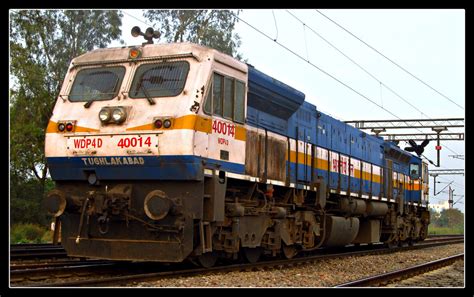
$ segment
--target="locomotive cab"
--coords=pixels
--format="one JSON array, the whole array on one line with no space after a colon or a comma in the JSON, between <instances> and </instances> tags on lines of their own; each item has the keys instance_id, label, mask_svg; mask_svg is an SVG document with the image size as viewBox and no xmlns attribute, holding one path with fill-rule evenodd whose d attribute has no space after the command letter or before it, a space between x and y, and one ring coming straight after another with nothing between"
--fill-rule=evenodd
<instances>
[{"instance_id":1,"label":"locomotive cab","mask_svg":"<svg viewBox=\"0 0 474 297\"><path fill-rule=\"evenodd\" d=\"M203 205L199 204L204 194L204 169L212 170L218 176L219 172L236 170L236 164L245 162L245 133L242 127L245 121L246 91L246 65L212 49L188 43L181 44L151 45L94 50L72 60L47 129L45 149L51 176L56 183L56 189L49 194L45 202L49 213L59 218L62 223L63 244L70 255L126 260L135 259L166 261L182 261L192 250L194 220L203 217ZM141 254L142 240L148 240L150 249L167 252ZM147 226L152 232L140 229L143 221L150 221ZM163 240L172 235L176 240ZM206 96L209 106L203 107ZM175 242L177 247L170 248Z\"/></svg>"}]
</instances>

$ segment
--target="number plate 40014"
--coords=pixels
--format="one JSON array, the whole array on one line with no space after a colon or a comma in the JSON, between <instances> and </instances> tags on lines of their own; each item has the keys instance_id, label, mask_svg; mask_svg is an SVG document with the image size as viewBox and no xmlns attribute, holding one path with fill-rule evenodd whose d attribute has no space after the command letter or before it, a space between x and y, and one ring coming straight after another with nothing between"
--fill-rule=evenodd
<instances>
[{"instance_id":1,"label":"number plate 40014","mask_svg":"<svg viewBox=\"0 0 474 297\"><path fill-rule=\"evenodd\" d=\"M143 137L142 136L138 136L136 137L128 137L120 138L117 143L117 146L121 148L137 148L135 147L143 148L141 147L150 148L152 145L151 140L151 136L147 136Z\"/></svg>"},{"instance_id":2,"label":"number plate 40014","mask_svg":"<svg viewBox=\"0 0 474 297\"><path fill-rule=\"evenodd\" d=\"M158 146L158 137L155 135L128 135L124 136L114 135L112 136L97 136L75 137L68 138L68 149L81 150L96 150L111 154L123 152L123 149L138 149L142 151L141 149L145 149L145 151L150 151Z\"/></svg>"}]
</instances>

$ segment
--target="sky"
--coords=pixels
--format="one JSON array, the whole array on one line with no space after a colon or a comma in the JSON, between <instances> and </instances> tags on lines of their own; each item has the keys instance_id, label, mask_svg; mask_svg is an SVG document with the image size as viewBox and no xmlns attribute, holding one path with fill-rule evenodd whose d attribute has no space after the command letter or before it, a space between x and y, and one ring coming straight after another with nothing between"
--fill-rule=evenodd
<instances>
[{"instance_id":1,"label":"sky","mask_svg":"<svg viewBox=\"0 0 474 297\"><path fill-rule=\"evenodd\" d=\"M316 105L317 109L342 121L355 120L382 120L407 119L465 118L465 11L461 9L320 9L321 15L316 9L243 9L239 15L241 19L269 36L270 40L240 20L234 29L241 39L241 45L238 50L247 61L261 71L303 92L308 102ZM441 141L441 168L430 165L430 169L465 169L464 161L448 155L465 155L465 141ZM126 45L141 44L144 40L140 38L133 38L130 33L132 26L140 26L143 31L152 24L144 18L142 10L125 9L122 21L122 38ZM464 195L464 175L444 175L438 177L437 192L450 183L455 195ZM450 99L450 101L402 70L333 23L328 18L337 23L430 86ZM447 192L433 196L433 178L430 178L430 204L447 201ZM425 148L424 156L436 163L435 141ZM464 197L454 195L454 201L461 199L454 207L464 212ZM321 71L323 70L374 102L369 101ZM365 69L370 75L324 41L320 35L336 48ZM275 40L303 58L302 59L277 44ZM388 133L406 133L410 131L389 130ZM451 129L447 132L464 132L464 129ZM395 91L403 100L392 93L389 89ZM433 132L424 128L422 132ZM401 142L400 146L404 149L405 143ZM377 105L389 110L391 114ZM116 42L111 46L120 46ZM421 133L415 130L410 132Z\"/></svg>"}]
</instances>

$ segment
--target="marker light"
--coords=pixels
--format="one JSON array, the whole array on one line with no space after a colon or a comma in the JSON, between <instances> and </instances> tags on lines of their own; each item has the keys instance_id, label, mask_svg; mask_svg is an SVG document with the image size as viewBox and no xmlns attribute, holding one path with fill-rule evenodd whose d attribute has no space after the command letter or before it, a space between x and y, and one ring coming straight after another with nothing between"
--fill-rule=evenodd
<instances>
[{"instance_id":1,"label":"marker light","mask_svg":"<svg viewBox=\"0 0 474 297\"><path fill-rule=\"evenodd\" d=\"M155 120L154 124L156 128L161 128L163 124L161 120L160 119L156 119L158 120Z\"/></svg>"},{"instance_id":2,"label":"marker light","mask_svg":"<svg viewBox=\"0 0 474 297\"><path fill-rule=\"evenodd\" d=\"M73 130L73 124L69 122L69 123L66 124L66 130L69 131L69 132Z\"/></svg>"},{"instance_id":3,"label":"marker light","mask_svg":"<svg viewBox=\"0 0 474 297\"><path fill-rule=\"evenodd\" d=\"M134 59L139 58L141 54L141 51L140 50L136 48L132 48L129 52L129 58Z\"/></svg>"},{"instance_id":4,"label":"marker light","mask_svg":"<svg viewBox=\"0 0 474 297\"><path fill-rule=\"evenodd\" d=\"M58 131L63 132L65 130L65 126L64 123L59 123L57 127L58 129Z\"/></svg>"},{"instance_id":5,"label":"marker light","mask_svg":"<svg viewBox=\"0 0 474 297\"><path fill-rule=\"evenodd\" d=\"M163 126L166 128L170 128L171 124L171 121L168 119L167 119L163 122Z\"/></svg>"},{"instance_id":6,"label":"marker light","mask_svg":"<svg viewBox=\"0 0 474 297\"><path fill-rule=\"evenodd\" d=\"M121 123L125 120L126 116L126 113L124 109L122 108L115 108L112 113L112 119L113 119L115 123Z\"/></svg>"},{"instance_id":7,"label":"marker light","mask_svg":"<svg viewBox=\"0 0 474 297\"><path fill-rule=\"evenodd\" d=\"M109 109L107 108L103 108L99 113L99 118L101 122L105 123L109 121L111 116L110 113Z\"/></svg>"}]
</instances>

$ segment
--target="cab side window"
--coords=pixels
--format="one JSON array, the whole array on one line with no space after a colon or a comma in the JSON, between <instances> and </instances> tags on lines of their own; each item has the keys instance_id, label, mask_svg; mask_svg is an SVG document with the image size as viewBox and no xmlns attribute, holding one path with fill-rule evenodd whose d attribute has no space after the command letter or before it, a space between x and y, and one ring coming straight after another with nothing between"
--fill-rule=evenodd
<instances>
[{"instance_id":1,"label":"cab side window","mask_svg":"<svg viewBox=\"0 0 474 297\"><path fill-rule=\"evenodd\" d=\"M245 106L244 107L245 91L245 85L244 83L240 81L236 81L235 90L234 112L234 120L237 122L243 123L245 118L244 110Z\"/></svg>"},{"instance_id":2,"label":"cab side window","mask_svg":"<svg viewBox=\"0 0 474 297\"><path fill-rule=\"evenodd\" d=\"M244 123L245 116L244 113L245 84L242 82L234 78L215 73L214 72L211 86L209 87L204 106L204 111L208 114L217 115L240 123Z\"/></svg>"},{"instance_id":3,"label":"cab side window","mask_svg":"<svg viewBox=\"0 0 474 297\"><path fill-rule=\"evenodd\" d=\"M226 77L224 81L224 103L223 105L224 109L223 113L223 117L228 119L232 119L233 114L234 94L234 80L230 78Z\"/></svg>"},{"instance_id":4,"label":"cab side window","mask_svg":"<svg viewBox=\"0 0 474 297\"><path fill-rule=\"evenodd\" d=\"M419 165L415 163L411 163L413 164L410 164L410 177L413 179L417 179L421 176L420 175Z\"/></svg>"},{"instance_id":5,"label":"cab side window","mask_svg":"<svg viewBox=\"0 0 474 297\"><path fill-rule=\"evenodd\" d=\"M223 76L216 74L214 74L213 85L213 114L220 115L222 116L222 108L223 88Z\"/></svg>"}]
</instances>

